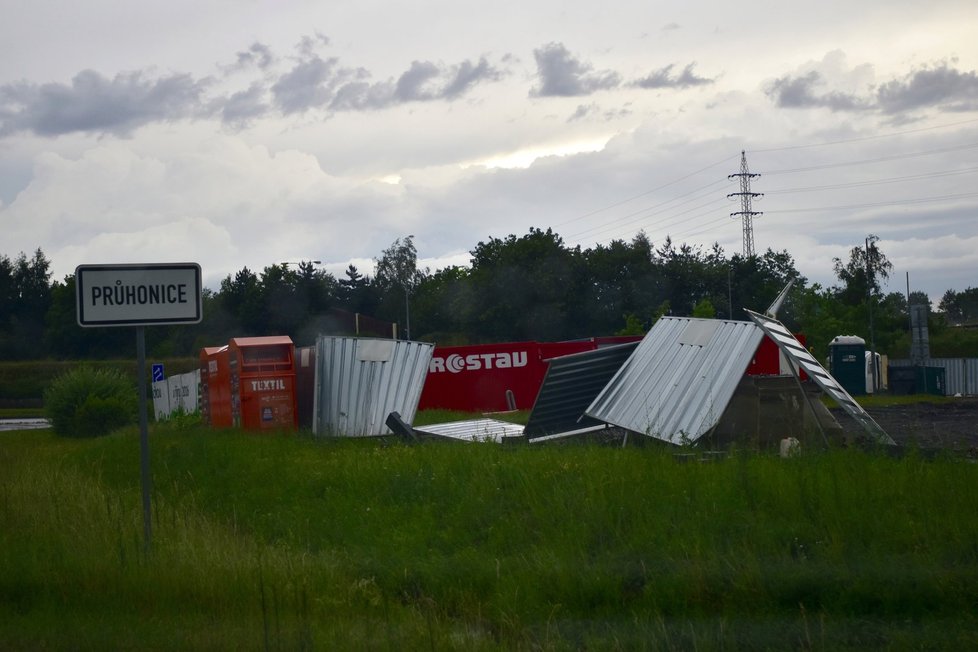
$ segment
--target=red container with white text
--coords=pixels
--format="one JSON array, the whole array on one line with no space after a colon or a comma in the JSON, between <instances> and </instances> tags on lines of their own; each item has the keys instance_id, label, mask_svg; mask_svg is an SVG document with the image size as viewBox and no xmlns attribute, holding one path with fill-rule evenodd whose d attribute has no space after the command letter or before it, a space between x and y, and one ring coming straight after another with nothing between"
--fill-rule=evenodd
<instances>
[{"instance_id":1,"label":"red container with white text","mask_svg":"<svg viewBox=\"0 0 978 652\"><path fill-rule=\"evenodd\" d=\"M295 430L298 426L296 399L296 379L293 341L287 336L271 336L267 337L247 337L231 339L228 346L231 384L231 412L234 425L250 430Z\"/></svg>"}]
</instances>

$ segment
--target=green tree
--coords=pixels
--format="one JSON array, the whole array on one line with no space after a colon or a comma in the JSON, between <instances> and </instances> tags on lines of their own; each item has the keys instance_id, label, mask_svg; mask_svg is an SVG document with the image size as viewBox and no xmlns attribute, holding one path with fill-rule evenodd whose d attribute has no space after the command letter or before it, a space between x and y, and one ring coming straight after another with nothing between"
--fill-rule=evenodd
<instances>
[{"instance_id":1,"label":"green tree","mask_svg":"<svg viewBox=\"0 0 978 652\"><path fill-rule=\"evenodd\" d=\"M893 266L878 246L879 237L875 235L868 235L865 246L854 246L850 251L849 260L844 262L839 258L833 258L833 269L842 286L835 289L839 299L849 305L858 305L871 296L879 298L882 294L881 282L888 279Z\"/></svg>"},{"instance_id":2,"label":"green tree","mask_svg":"<svg viewBox=\"0 0 978 652\"><path fill-rule=\"evenodd\" d=\"M45 326L45 319L51 304L50 262L39 247L29 259L22 251L13 263L4 256L0 258L0 311L3 315L0 319L0 359L21 359L44 356L46 352L43 348L44 341L42 336Z\"/></svg>"},{"instance_id":3,"label":"green tree","mask_svg":"<svg viewBox=\"0 0 978 652\"><path fill-rule=\"evenodd\" d=\"M265 323L263 314L262 293L258 276L245 267L233 276L229 275L221 282L219 293L222 308L234 319L233 328L238 331L238 335L258 335L264 332Z\"/></svg>"},{"instance_id":4,"label":"green tree","mask_svg":"<svg viewBox=\"0 0 978 652\"><path fill-rule=\"evenodd\" d=\"M479 339L489 341L520 339L555 340L584 336L589 330L582 304L587 268L579 248L566 249L561 238L550 229L543 231L532 227L524 237L511 235L504 239L492 238L486 242L480 242L472 252L471 278L477 312L469 326Z\"/></svg>"},{"instance_id":5,"label":"green tree","mask_svg":"<svg viewBox=\"0 0 978 652\"><path fill-rule=\"evenodd\" d=\"M414 332L414 339L435 342L446 345L460 345L469 343L469 337L465 325L470 319L473 312L473 294L468 269L456 266L450 266L426 276L419 282L412 297L412 328Z\"/></svg>"},{"instance_id":6,"label":"green tree","mask_svg":"<svg viewBox=\"0 0 978 652\"><path fill-rule=\"evenodd\" d=\"M381 294L381 316L392 321L405 324L403 330L405 338L411 338L410 319L410 309L411 297L417 286L427 274L428 270L419 270L417 266L417 251L413 241L414 236L410 235L396 240L384 251L379 259L375 259L376 266L375 281ZM403 322L399 317L404 316Z\"/></svg>"},{"instance_id":7,"label":"green tree","mask_svg":"<svg viewBox=\"0 0 978 652\"><path fill-rule=\"evenodd\" d=\"M712 303L709 298L702 298L694 307L691 316L697 318L707 318L711 319L716 317L716 311Z\"/></svg>"}]
</instances>

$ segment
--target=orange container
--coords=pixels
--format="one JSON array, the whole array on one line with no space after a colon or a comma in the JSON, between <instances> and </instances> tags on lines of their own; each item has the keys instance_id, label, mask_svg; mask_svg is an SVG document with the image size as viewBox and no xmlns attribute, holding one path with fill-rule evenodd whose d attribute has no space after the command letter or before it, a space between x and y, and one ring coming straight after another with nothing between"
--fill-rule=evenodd
<instances>
[{"instance_id":1,"label":"orange container","mask_svg":"<svg viewBox=\"0 0 978 652\"><path fill-rule=\"evenodd\" d=\"M293 341L287 336L231 338L228 346L230 374L231 413L233 424L251 430L270 430L293 429L298 428L295 385L296 379Z\"/></svg>"},{"instance_id":2,"label":"orange container","mask_svg":"<svg viewBox=\"0 0 978 652\"><path fill-rule=\"evenodd\" d=\"M232 427L231 398L231 384L228 345L220 347L206 347L201 350L200 361L201 392L200 396L201 412L202 417L206 423L213 427Z\"/></svg>"}]
</instances>

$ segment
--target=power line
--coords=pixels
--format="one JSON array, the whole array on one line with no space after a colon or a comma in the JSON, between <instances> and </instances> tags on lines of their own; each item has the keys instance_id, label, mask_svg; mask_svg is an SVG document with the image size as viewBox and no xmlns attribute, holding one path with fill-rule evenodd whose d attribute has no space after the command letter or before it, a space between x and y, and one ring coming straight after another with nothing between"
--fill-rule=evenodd
<instances>
[{"instance_id":1,"label":"power line","mask_svg":"<svg viewBox=\"0 0 978 652\"><path fill-rule=\"evenodd\" d=\"M639 194L604 207L589 212L561 223L554 224L554 227L560 227L617 207L653 193L662 190L710 169L726 163L734 157L726 157L726 158L706 166L700 169Z\"/></svg>"},{"instance_id":2,"label":"power line","mask_svg":"<svg viewBox=\"0 0 978 652\"><path fill-rule=\"evenodd\" d=\"M974 197L978 197L978 192L952 194L928 197L864 203L835 206L815 207L791 209L783 209L768 211L772 213L798 213L843 210L888 206L911 205Z\"/></svg>"},{"instance_id":3,"label":"power line","mask_svg":"<svg viewBox=\"0 0 978 652\"><path fill-rule=\"evenodd\" d=\"M926 179L946 177L972 173L978 171L978 166L959 170L928 173L898 177L894 177L845 183L802 187L767 191L767 195L789 194L793 193L861 187Z\"/></svg>"},{"instance_id":4,"label":"power line","mask_svg":"<svg viewBox=\"0 0 978 652\"><path fill-rule=\"evenodd\" d=\"M949 152L978 148L978 143L967 144L929 150L924 150L906 154L900 154L875 158L805 167L801 168L778 170L771 171L766 173L768 176L774 175L813 171L834 168L877 163L910 158L914 158Z\"/></svg>"},{"instance_id":5,"label":"power line","mask_svg":"<svg viewBox=\"0 0 978 652\"><path fill-rule=\"evenodd\" d=\"M773 148L760 149L752 150L752 153L763 153L794 150L801 149L869 141L934 130L959 126L978 122L977 118L957 122L889 133L883 134L831 141Z\"/></svg>"}]
</instances>

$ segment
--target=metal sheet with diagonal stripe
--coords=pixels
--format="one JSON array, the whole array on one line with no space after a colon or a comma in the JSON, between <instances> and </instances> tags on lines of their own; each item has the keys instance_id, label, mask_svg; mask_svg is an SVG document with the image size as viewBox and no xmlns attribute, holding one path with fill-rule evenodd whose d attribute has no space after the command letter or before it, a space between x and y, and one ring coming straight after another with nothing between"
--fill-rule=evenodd
<instances>
[{"instance_id":1,"label":"metal sheet with diagonal stripe","mask_svg":"<svg viewBox=\"0 0 978 652\"><path fill-rule=\"evenodd\" d=\"M819 386L857 421L869 434L882 443L895 444L893 440L831 375L797 340L784 325L777 320L747 310L752 320L772 338L786 356L798 367L804 370Z\"/></svg>"}]
</instances>

